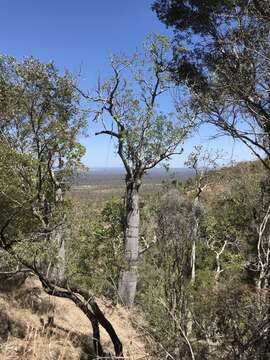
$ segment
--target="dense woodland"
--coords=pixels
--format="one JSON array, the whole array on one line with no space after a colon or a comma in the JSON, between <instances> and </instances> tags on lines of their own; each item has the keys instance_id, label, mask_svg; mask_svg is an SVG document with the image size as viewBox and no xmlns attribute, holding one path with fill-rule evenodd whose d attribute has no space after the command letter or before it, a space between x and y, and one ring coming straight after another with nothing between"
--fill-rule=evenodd
<instances>
[{"instance_id":1,"label":"dense woodland","mask_svg":"<svg viewBox=\"0 0 270 360\"><path fill-rule=\"evenodd\" d=\"M270 358L270 140L270 4L268 0L155 0L150 10L174 32L171 39L159 34L150 34L140 49L132 56L116 55L110 59L111 76L102 73L93 91L81 90L79 79L68 71L61 72L54 63L44 63L31 56L22 60L6 55L0 57L0 314L3 329L0 333L0 357L4 359L76 359L70 352L54 355L44 353L35 358L33 350L8 357L5 346L9 336L22 338L28 345L32 340L22 330L13 332L2 302L16 298L27 281L35 281L50 298L67 299L88 321L91 334L86 339L87 346L77 359L192 359L265 360ZM95 199L73 190L74 176L82 167L81 159L85 151L79 140L88 134L91 121L101 126L96 135L115 139L115 151L122 161L125 179L121 195ZM183 182L178 176L148 190L143 188L145 176L160 164L168 168L172 156L182 156L186 140L200 131L201 126L214 126L216 136L226 135L246 146L254 157L253 161L224 165L222 152L210 151L198 143L185 161L193 176ZM105 302L111 308L124 307L128 313L130 321L143 341L145 353L139 357L128 350L101 303ZM41 326L47 337L55 330L55 313L48 310ZM108 335L112 345L104 346L102 327ZM174 105L171 110L163 109L164 98ZM19 298L16 307L23 303Z\"/></svg>"}]
</instances>

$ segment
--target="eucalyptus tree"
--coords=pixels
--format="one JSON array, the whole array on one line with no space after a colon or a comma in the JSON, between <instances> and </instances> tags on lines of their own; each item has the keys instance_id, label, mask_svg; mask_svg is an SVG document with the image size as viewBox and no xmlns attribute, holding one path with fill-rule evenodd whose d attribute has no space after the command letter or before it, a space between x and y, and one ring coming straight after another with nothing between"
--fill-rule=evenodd
<instances>
[{"instance_id":1,"label":"eucalyptus tree","mask_svg":"<svg viewBox=\"0 0 270 360\"><path fill-rule=\"evenodd\" d=\"M169 103L169 90L172 84L170 78L168 61L170 55L169 42L165 36L153 35L148 38L144 45L142 55L138 52L131 58L115 56L111 58L112 76L103 81L99 80L94 96L86 95L92 103L94 110L94 119L100 123L102 128L97 134L110 136L116 140L116 150L125 168L126 204L124 243L126 262L125 268L121 275L119 286L119 294L125 304L132 306L136 292L137 278L137 267L139 252L139 228L140 224L139 203L139 192L144 174L163 161L169 160L172 155L181 154L182 150L181 146L191 127L181 120L183 116L172 111L164 111L161 107L162 101ZM171 108L167 104L165 108Z\"/></svg>"},{"instance_id":2,"label":"eucalyptus tree","mask_svg":"<svg viewBox=\"0 0 270 360\"><path fill-rule=\"evenodd\" d=\"M77 136L85 122L85 116L80 107L80 98L74 87L74 81L67 72L61 76L53 63L44 64L31 57L27 58L20 62L11 57L1 56L0 61L1 110L0 115L0 143L2 155L1 170L1 178L10 190L9 181L15 181L18 185L13 193L7 194L3 186L0 191L1 196L7 201L13 201L11 218L7 217L7 222L1 225L6 229L13 226L11 220L15 214L35 218L42 223L42 235L50 242L57 237L59 242L59 254L62 259L62 265L56 270L63 273L64 265L64 240L58 235L61 233L59 223L50 228L50 219L60 206L63 201L63 193L68 173L82 154L83 148L77 141ZM23 201L14 201L13 196L19 192ZM14 167L5 172L6 167L14 161ZM58 214L58 220L62 215Z\"/></svg>"},{"instance_id":3,"label":"eucalyptus tree","mask_svg":"<svg viewBox=\"0 0 270 360\"><path fill-rule=\"evenodd\" d=\"M199 123L213 124L216 128L218 134L226 134L246 145L251 152L257 157L269 173L270 169L270 100L269 96L270 86L270 2L266 0L213 0L209 1L191 0L156 0L152 6L160 19L175 30L174 57L171 69L178 84L186 84L190 90L191 102ZM269 289L268 280L264 281L270 272L269 261L270 248L269 237L269 218L270 206L262 212L263 220L258 231L256 256L258 265L258 270L263 279L258 286L265 286ZM268 345L270 342L270 330L268 326Z\"/></svg>"},{"instance_id":4,"label":"eucalyptus tree","mask_svg":"<svg viewBox=\"0 0 270 360\"><path fill-rule=\"evenodd\" d=\"M91 323L93 331L93 341L95 356L106 357L100 341L99 325L105 328L114 345L116 356L123 356L122 345L110 322L104 316L91 292L71 282L69 269L65 269L66 259L62 250L66 235L60 239L61 243L55 241L55 235L63 231L68 203L63 195L68 185L68 178L73 168L79 161L83 153L83 147L78 143L77 138L81 130L85 125L85 114L80 105L80 97L73 79L68 73L61 75L53 63L44 64L33 58L27 58L20 62L10 57L1 56L0 61L0 205L0 243L1 255L12 258L12 265L17 264L17 269L5 273L11 275L22 272L32 273L39 279L45 291L51 295L70 299L85 315Z\"/></svg>"},{"instance_id":5,"label":"eucalyptus tree","mask_svg":"<svg viewBox=\"0 0 270 360\"><path fill-rule=\"evenodd\" d=\"M195 284L196 272L196 242L198 237L199 227L199 219L202 215L201 200L204 190L210 185L209 180L211 172L212 171L217 169L219 165L219 161L221 160L223 155L220 151L212 152L206 149L204 149L202 145L196 145L193 150L189 155L185 165L192 169L195 173L194 184L194 204L197 208L196 219L196 223L194 228L194 232L192 250L192 270L191 283ZM223 250L224 252L225 246Z\"/></svg>"},{"instance_id":6,"label":"eucalyptus tree","mask_svg":"<svg viewBox=\"0 0 270 360\"><path fill-rule=\"evenodd\" d=\"M190 89L193 105L200 121L214 124L219 131L243 142L269 171L270 140L270 105L269 101L270 65L270 4L268 0L219 0L205 1L191 0L187 1L181 0L155 0L153 7L161 21L175 29L174 58L171 69L177 82L186 84Z\"/></svg>"}]
</instances>

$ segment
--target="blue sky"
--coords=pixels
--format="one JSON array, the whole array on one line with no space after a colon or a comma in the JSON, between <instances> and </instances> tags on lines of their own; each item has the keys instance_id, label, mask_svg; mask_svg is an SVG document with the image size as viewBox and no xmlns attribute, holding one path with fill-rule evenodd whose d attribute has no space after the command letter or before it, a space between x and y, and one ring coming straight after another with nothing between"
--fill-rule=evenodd
<instances>
[{"instance_id":1,"label":"blue sky","mask_svg":"<svg viewBox=\"0 0 270 360\"><path fill-rule=\"evenodd\" d=\"M108 57L112 54L118 52L124 52L131 55L150 32L155 32L170 35L170 33L150 9L152 0L42 0L2 0L0 15L0 52L20 58L30 55L37 57L43 61L54 60L60 69L66 68L75 74L81 71L81 77L80 84L82 88L93 88L99 73L105 75L109 74ZM232 144L231 140L226 137L209 143L208 136L213 134L213 128L205 127L200 134L188 140L184 147L185 151L180 157L175 157L171 162L171 166L182 167L186 157L195 144L202 143L209 148L224 149L228 154L228 159L244 160L250 158L250 154L245 147L239 144ZM113 154L114 146L110 138L90 136L88 139L80 139L86 147L87 153L83 160L85 164L91 167L110 167L121 166L121 161Z\"/></svg>"}]
</instances>

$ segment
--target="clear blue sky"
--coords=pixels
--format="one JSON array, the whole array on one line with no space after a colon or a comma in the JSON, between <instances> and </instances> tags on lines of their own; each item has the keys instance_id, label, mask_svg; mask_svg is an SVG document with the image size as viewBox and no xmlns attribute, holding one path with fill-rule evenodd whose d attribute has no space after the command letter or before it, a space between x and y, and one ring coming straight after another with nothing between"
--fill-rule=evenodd
<instances>
[{"instance_id":1,"label":"clear blue sky","mask_svg":"<svg viewBox=\"0 0 270 360\"><path fill-rule=\"evenodd\" d=\"M20 58L30 55L37 57L43 61L54 60L60 69L66 68L75 73L82 69L81 86L85 88L93 88L98 74L108 74L109 70L108 63L108 57L115 52L133 53L149 33L153 32L170 34L163 24L159 22L155 15L150 8L153 0L39 0L2 0L0 15L0 52ZM121 162L113 153L114 147L110 139L103 137L92 137L81 140L88 150L83 162L90 166L120 166ZM176 167L183 166L185 158L191 150L193 145L200 142L211 148L222 148L231 156L238 160L247 159L251 156L245 147L237 144L233 147L231 142L227 137L209 144L207 136L213 132L208 126L202 130L200 135L189 140L185 146L185 152L181 157L173 159L171 165Z\"/></svg>"}]
</instances>

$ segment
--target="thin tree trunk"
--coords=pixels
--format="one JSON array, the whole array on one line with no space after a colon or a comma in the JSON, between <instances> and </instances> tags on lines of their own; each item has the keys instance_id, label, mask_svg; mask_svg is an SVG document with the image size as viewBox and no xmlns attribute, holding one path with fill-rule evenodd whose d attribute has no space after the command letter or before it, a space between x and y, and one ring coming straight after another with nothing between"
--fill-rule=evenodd
<instances>
[{"instance_id":1,"label":"thin tree trunk","mask_svg":"<svg viewBox=\"0 0 270 360\"><path fill-rule=\"evenodd\" d=\"M199 219L197 215L195 215L195 225L193 235L192 249L191 260L191 285L193 285L195 284L196 276L196 242L198 237L199 223ZM202 193L203 189L199 186L199 190L197 190L197 195L194 201L194 206L197 207L199 206L199 202L201 193Z\"/></svg>"},{"instance_id":2,"label":"thin tree trunk","mask_svg":"<svg viewBox=\"0 0 270 360\"><path fill-rule=\"evenodd\" d=\"M57 263L53 264L52 271L52 276L59 281L63 281L66 277L66 240L68 236L68 234L66 226L66 217L64 216L62 225L58 227L52 235L52 240L53 242L56 246L58 250L57 259ZM63 203L64 199L64 195L65 195L63 191L59 186L57 190L56 191L55 197L56 203Z\"/></svg>"},{"instance_id":3,"label":"thin tree trunk","mask_svg":"<svg viewBox=\"0 0 270 360\"><path fill-rule=\"evenodd\" d=\"M196 278L196 244L198 229L198 221L196 218L196 222L194 230L194 237L192 240L191 262L191 274L190 285L193 286L194 286ZM193 299L192 295L191 295L189 307L188 312L187 331L187 335L189 336L192 333L193 323L192 315L190 307L191 308L192 307Z\"/></svg>"},{"instance_id":4,"label":"thin tree trunk","mask_svg":"<svg viewBox=\"0 0 270 360\"><path fill-rule=\"evenodd\" d=\"M218 281L220 276L221 270L220 257L220 253L218 252L216 252L216 269L215 280Z\"/></svg>"},{"instance_id":5,"label":"thin tree trunk","mask_svg":"<svg viewBox=\"0 0 270 360\"><path fill-rule=\"evenodd\" d=\"M196 236L193 240L192 246L191 263L191 285L194 285L196 278Z\"/></svg>"},{"instance_id":6,"label":"thin tree trunk","mask_svg":"<svg viewBox=\"0 0 270 360\"><path fill-rule=\"evenodd\" d=\"M140 181L131 181L127 179L126 182L127 193L126 196L126 224L124 236L125 260L125 268L121 274L119 285L119 297L127 307L132 307L133 305L136 292L137 282L137 269L138 257L139 235L140 216L139 211L139 195Z\"/></svg>"}]
</instances>

